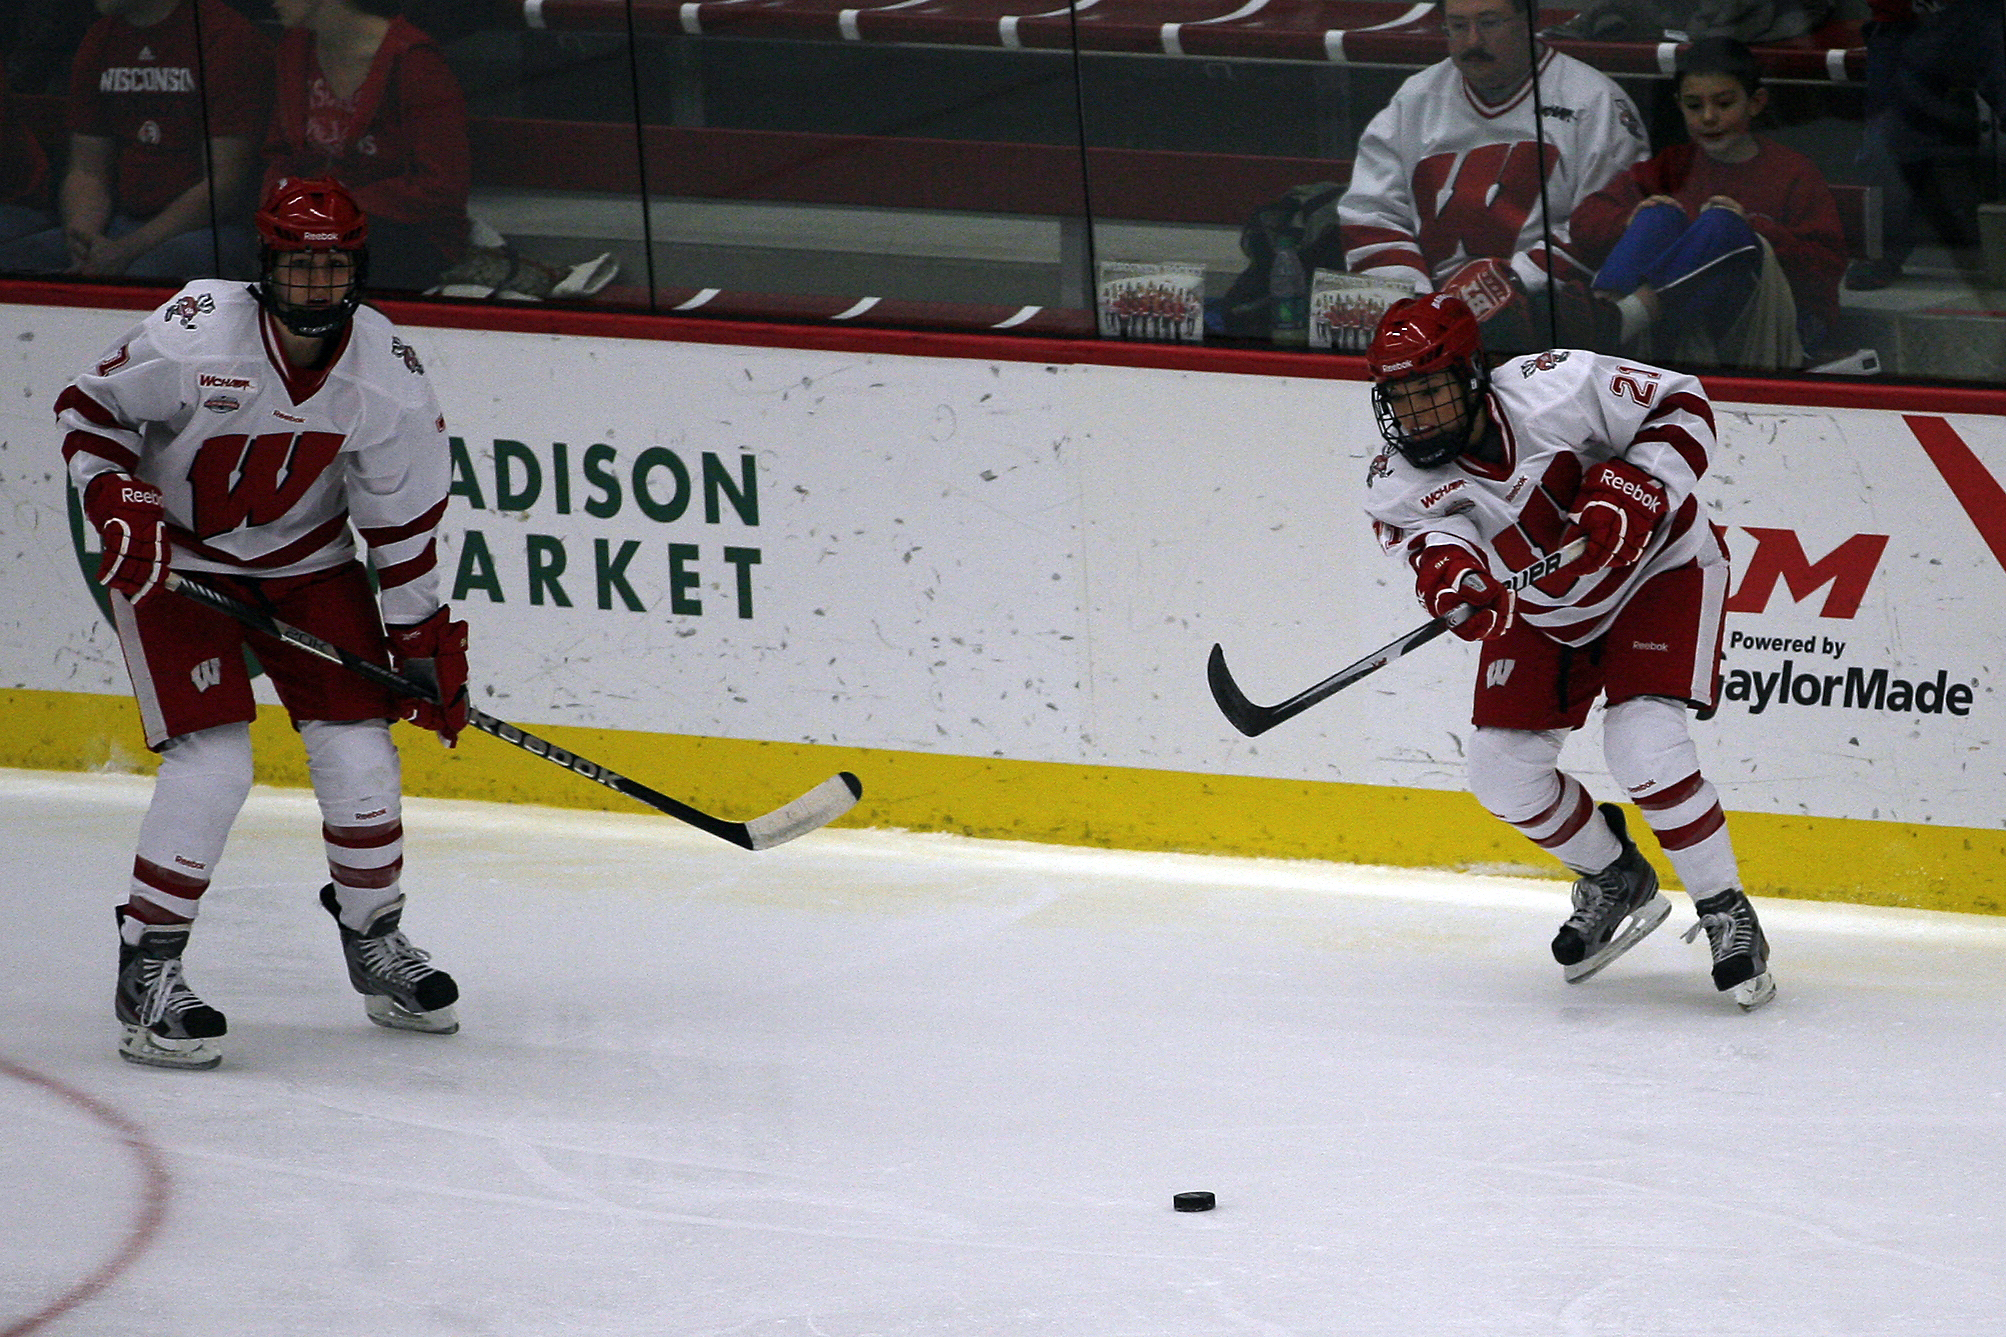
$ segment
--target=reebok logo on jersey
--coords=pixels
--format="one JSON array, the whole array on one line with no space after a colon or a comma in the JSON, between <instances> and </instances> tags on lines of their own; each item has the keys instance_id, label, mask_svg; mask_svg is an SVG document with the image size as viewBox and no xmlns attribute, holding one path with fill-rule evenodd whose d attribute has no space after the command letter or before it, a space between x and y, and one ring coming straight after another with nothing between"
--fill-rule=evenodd
<instances>
[{"instance_id":1,"label":"reebok logo on jersey","mask_svg":"<svg viewBox=\"0 0 2006 1337\"><path fill-rule=\"evenodd\" d=\"M304 424L307 420L301 416L297 416L276 408L272 410L274 416L284 421L296 424Z\"/></svg>"},{"instance_id":2,"label":"reebok logo on jersey","mask_svg":"<svg viewBox=\"0 0 2006 1337\"><path fill-rule=\"evenodd\" d=\"M1649 642L1633 642L1633 649L1646 651L1669 652L1669 647L1668 643Z\"/></svg>"},{"instance_id":3,"label":"reebok logo on jersey","mask_svg":"<svg viewBox=\"0 0 2006 1337\"><path fill-rule=\"evenodd\" d=\"M1515 659L1504 658L1492 661L1485 670L1485 686L1493 688L1504 687L1515 668Z\"/></svg>"},{"instance_id":4,"label":"reebok logo on jersey","mask_svg":"<svg viewBox=\"0 0 2006 1337\"><path fill-rule=\"evenodd\" d=\"M219 656L196 664L189 675L198 693L204 692L220 683L221 675L221 660Z\"/></svg>"},{"instance_id":5,"label":"reebok logo on jersey","mask_svg":"<svg viewBox=\"0 0 2006 1337\"><path fill-rule=\"evenodd\" d=\"M99 91L103 93L167 92L172 93L185 93L197 91L192 70L186 67L158 67L134 66L107 68L101 73Z\"/></svg>"}]
</instances>

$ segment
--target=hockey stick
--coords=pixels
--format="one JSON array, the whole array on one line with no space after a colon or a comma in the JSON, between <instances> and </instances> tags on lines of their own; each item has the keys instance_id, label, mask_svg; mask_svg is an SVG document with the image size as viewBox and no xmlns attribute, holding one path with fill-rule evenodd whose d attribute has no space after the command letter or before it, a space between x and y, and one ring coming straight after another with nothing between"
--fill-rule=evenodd
<instances>
[{"instance_id":1,"label":"hockey stick","mask_svg":"<svg viewBox=\"0 0 2006 1337\"><path fill-rule=\"evenodd\" d=\"M1250 701L1235 683L1227 666L1222 646L1214 643L1206 670L1211 691L1221 711L1238 730L1249 737L1257 736L1305 711L1432 640L1469 616L1473 610L1465 608L1448 617L1435 618L1319 683L1274 706L1259 706ZM1586 549L1586 538L1577 538L1503 581L1506 587L1516 592L1549 575L1576 559Z\"/></svg>"},{"instance_id":2,"label":"hockey stick","mask_svg":"<svg viewBox=\"0 0 2006 1337\"><path fill-rule=\"evenodd\" d=\"M727 821L701 811L470 706L467 719L470 726L647 805L688 824L748 850L765 850L815 830L848 812L862 795L862 785L855 775L842 771L781 808L745 822ZM345 668L397 694L437 703L437 693L387 668L353 654L236 599L171 571L163 582L169 590L221 612L258 631Z\"/></svg>"}]
</instances>

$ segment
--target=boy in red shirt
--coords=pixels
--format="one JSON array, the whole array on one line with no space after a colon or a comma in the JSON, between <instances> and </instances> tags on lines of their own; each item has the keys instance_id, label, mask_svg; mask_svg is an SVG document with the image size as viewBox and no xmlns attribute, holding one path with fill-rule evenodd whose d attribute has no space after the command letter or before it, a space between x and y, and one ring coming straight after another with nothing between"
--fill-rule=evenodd
<instances>
[{"instance_id":1,"label":"boy in red shirt","mask_svg":"<svg viewBox=\"0 0 2006 1337\"><path fill-rule=\"evenodd\" d=\"M1592 287L1617 308L1624 351L1647 351L1679 361L1776 368L1801 367L1807 350L1821 345L1836 316L1845 249L1836 203L1814 164L1803 154L1753 132L1751 125L1767 104L1758 64L1747 46L1729 37L1697 42L1679 58L1676 90L1691 142L1673 146L1616 178L1577 207L1570 224L1577 255L1600 268ZM1646 330L1654 336L1649 351L1637 346Z\"/></svg>"}]
</instances>

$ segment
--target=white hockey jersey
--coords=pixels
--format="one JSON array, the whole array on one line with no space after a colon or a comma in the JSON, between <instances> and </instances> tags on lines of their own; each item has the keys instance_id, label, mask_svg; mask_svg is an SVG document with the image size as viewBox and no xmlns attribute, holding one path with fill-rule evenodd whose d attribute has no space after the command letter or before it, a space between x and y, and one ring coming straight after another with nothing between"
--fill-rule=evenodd
<instances>
[{"instance_id":1,"label":"white hockey jersey","mask_svg":"<svg viewBox=\"0 0 2006 1337\"><path fill-rule=\"evenodd\" d=\"M1406 558L1434 543L1459 542L1482 555L1493 574L1502 579L1558 548L1583 477L1592 464L1619 457L1664 483L1668 512L1635 565L1574 578L1564 570L1520 592L1520 616L1561 644L1582 645L1602 634L1633 592L1654 575L1697 561L1702 567L1726 564L1726 552L1694 493L1717 442L1712 407L1696 377L1581 350L1555 350L1507 361L1493 371L1487 406L1501 436L1504 458L1495 467L1466 455L1438 468L1422 470L1388 448L1373 460L1368 470L1366 508L1383 549Z\"/></svg>"},{"instance_id":2,"label":"white hockey jersey","mask_svg":"<svg viewBox=\"0 0 2006 1337\"><path fill-rule=\"evenodd\" d=\"M1410 77L1362 133L1347 191L1339 203L1341 235L1349 271L1414 283L1417 292L1429 291L1470 258L1505 258L1529 292L1546 286L1547 233L1543 216L1540 163L1546 163L1544 207L1552 211L1553 270L1560 276L1588 276L1566 251L1567 221L1579 202L1648 154L1647 136L1632 100L1608 77L1568 55L1546 49L1537 67L1538 98L1530 78L1514 97L1495 107L1477 100L1453 62L1446 59Z\"/></svg>"},{"instance_id":3,"label":"white hockey jersey","mask_svg":"<svg viewBox=\"0 0 2006 1337\"><path fill-rule=\"evenodd\" d=\"M334 358L320 370L300 372L284 361L271 320L244 284L204 279L191 284L134 328L59 397L56 406L69 472L80 492L98 473L116 469L134 474L161 489L176 570L277 578L325 570L355 558L358 530L377 573L385 622L411 625L439 607L435 536L451 478L446 426L418 355L381 313L359 308Z\"/></svg>"}]
</instances>

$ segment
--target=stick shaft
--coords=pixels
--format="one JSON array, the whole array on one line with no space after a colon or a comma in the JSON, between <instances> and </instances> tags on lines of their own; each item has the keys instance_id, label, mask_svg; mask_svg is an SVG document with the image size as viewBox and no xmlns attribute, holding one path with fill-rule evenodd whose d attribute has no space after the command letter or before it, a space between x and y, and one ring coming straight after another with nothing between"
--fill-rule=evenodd
<instances>
[{"instance_id":1,"label":"stick shaft","mask_svg":"<svg viewBox=\"0 0 2006 1337\"><path fill-rule=\"evenodd\" d=\"M489 714L469 706L469 726L743 848L764 849L827 822L854 804L862 789L854 777L845 772L795 802L750 823L733 822L710 815ZM274 617L260 609L171 571L164 582L169 590L228 615L250 627L340 666L398 695L437 702L436 691ZM840 780L849 800L835 787Z\"/></svg>"},{"instance_id":2,"label":"stick shaft","mask_svg":"<svg viewBox=\"0 0 2006 1337\"><path fill-rule=\"evenodd\" d=\"M1214 644L1208 664L1208 681L1218 706L1231 723L1250 738L1291 719L1441 635L1462 619L1434 618L1309 688L1273 706L1260 706L1250 701L1238 687L1227 668L1222 646ZM1577 559L1586 548L1586 540L1579 537L1510 576L1503 584L1516 593Z\"/></svg>"}]
</instances>

